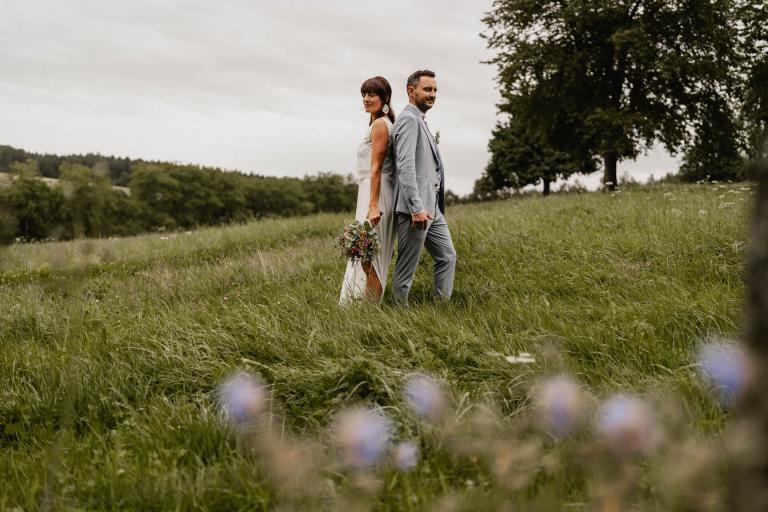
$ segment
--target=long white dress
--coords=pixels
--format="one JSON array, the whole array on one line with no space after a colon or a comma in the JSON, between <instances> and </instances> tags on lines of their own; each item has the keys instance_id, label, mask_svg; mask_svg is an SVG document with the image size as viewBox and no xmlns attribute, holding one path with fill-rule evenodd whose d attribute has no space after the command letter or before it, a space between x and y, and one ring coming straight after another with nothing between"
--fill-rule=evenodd
<instances>
[{"instance_id":1,"label":"long white dress","mask_svg":"<svg viewBox=\"0 0 768 512\"><path fill-rule=\"evenodd\" d=\"M382 213L380 221L376 228L380 244L380 249L372 261L373 266L384 290L386 285L389 266L393 255L395 239L394 210L394 165L392 148L388 147L387 152L381 167L381 183L378 206ZM371 180L371 159L372 147L371 136L372 124L358 149L355 176L358 183L358 192L355 219L361 222L365 220L369 209ZM343 305L355 300L365 298L366 284L366 275L360 261L353 263L348 261L342 285L339 303ZM391 122L385 115L384 119L389 133L393 127Z\"/></svg>"}]
</instances>

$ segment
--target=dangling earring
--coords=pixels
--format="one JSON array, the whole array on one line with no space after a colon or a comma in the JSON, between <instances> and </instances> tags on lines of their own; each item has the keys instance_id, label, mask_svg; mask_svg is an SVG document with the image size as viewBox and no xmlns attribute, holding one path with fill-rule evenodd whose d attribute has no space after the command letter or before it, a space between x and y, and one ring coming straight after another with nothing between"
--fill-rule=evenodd
<instances>
[{"instance_id":1,"label":"dangling earring","mask_svg":"<svg viewBox=\"0 0 768 512\"><path fill-rule=\"evenodd\" d=\"M386 115L388 114L390 110L388 105L386 104L384 104L382 108L382 111L384 115Z\"/></svg>"}]
</instances>

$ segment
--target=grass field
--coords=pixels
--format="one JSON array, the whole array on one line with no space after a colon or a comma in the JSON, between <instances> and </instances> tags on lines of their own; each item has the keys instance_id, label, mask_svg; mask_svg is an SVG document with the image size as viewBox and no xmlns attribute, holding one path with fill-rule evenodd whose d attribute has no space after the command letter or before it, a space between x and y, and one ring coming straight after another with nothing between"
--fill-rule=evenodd
<instances>
[{"instance_id":1,"label":"grass field","mask_svg":"<svg viewBox=\"0 0 768 512\"><path fill-rule=\"evenodd\" d=\"M752 194L747 184L642 187L617 193L540 197L453 207L447 215L458 254L457 278L451 303L431 303L430 259L425 256L414 285L411 308L336 305L344 266L332 242L347 216L332 215L254 222L246 225L130 238L11 246L0 250L0 492L1 510L172 510L349 509L368 500L379 510L480 510L527 504L526 510L592 510L597 476L578 462L582 437L559 442L539 436L539 450L561 454L559 470L536 466L521 484L508 486L494 469L494 460L457 451L440 432L415 420L405 409L401 393L403 381L411 371L427 371L445 383L452 397L452 424L471 423L474 411L495 406L502 428L530 410L529 389L538 378L567 370L601 398L618 390L681 398L678 408L693 437L718 434L729 420L699 385L690 361L697 342L709 335L737 337L741 327L745 241ZM418 439L424 457L410 474L383 468L367 479L331 464L320 467L294 495L271 476L269 464L279 464L222 421L216 406L216 385L236 368L258 372L271 389L277 434L331 449L328 428L335 413L350 404L378 404L395 420L396 437ZM662 464L674 445L633 465L639 476L631 500L642 510L667 510L679 507L659 483ZM536 364L511 365L502 356L532 352ZM528 432L508 445L536 437Z\"/></svg>"}]
</instances>

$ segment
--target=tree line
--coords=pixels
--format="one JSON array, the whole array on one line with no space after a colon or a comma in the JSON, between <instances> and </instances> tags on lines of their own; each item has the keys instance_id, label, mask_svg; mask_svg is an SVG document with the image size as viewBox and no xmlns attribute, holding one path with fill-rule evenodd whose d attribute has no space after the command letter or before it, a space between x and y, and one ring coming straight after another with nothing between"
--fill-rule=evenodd
<instances>
[{"instance_id":1,"label":"tree line","mask_svg":"<svg viewBox=\"0 0 768 512\"><path fill-rule=\"evenodd\" d=\"M261 217L304 215L313 213L350 211L354 209L358 187L350 177L327 173L299 178L266 177L197 166L160 162L134 161L111 157L97 158L92 155L69 157L38 155L0 145L0 171L7 172L5 186L0 185L0 242L25 241L84 237L126 236L155 230L181 229L243 221ZM45 181L40 177L58 179ZM59 163L54 169L51 162Z\"/></svg>"},{"instance_id":2,"label":"tree line","mask_svg":"<svg viewBox=\"0 0 768 512\"><path fill-rule=\"evenodd\" d=\"M753 179L756 162L765 155L768 124L768 6L764 0L621 0L610 2L599 0L558 1L496 0L485 18L487 46L497 54L489 63L496 66L501 99L499 111L503 118L494 129L489 145L491 159L483 175L475 184L475 193L543 184L545 195L556 179L603 169L605 187L616 188L618 161L635 158L658 142L671 153L684 156L679 176L682 181Z\"/></svg>"},{"instance_id":3,"label":"tree line","mask_svg":"<svg viewBox=\"0 0 768 512\"><path fill-rule=\"evenodd\" d=\"M42 154L30 152L7 145L0 145L0 172L10 173L13 165L17 163L24 163L32 160L36 163L38 175L45 178L59 179L60 175L62 164L76 164L91 168L98 164L102 170L106 171L106 176L110 182L116 186L128 187L132 168L139 164L147 164L160 163L138 159L131 159L123 157L106 156L94 153L90 153L83 155L70 155Z\"/></svg>"}]
</instances>

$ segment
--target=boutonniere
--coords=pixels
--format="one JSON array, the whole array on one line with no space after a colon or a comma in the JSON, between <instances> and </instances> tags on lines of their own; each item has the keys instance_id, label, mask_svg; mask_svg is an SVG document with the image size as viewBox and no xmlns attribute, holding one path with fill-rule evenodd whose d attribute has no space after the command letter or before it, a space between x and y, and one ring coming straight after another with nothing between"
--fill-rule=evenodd
<instances>
[{"instance_id":1,"label":"boutonniere","mask_svg":"<svg viewBox=\"0 0 768 512\"><path fill-rule=\"evenodd\" d=\"M435 134L434 139L436 144L439 144L440 140L440 130L438 129Z\"/></svg>"}]
</instances>

